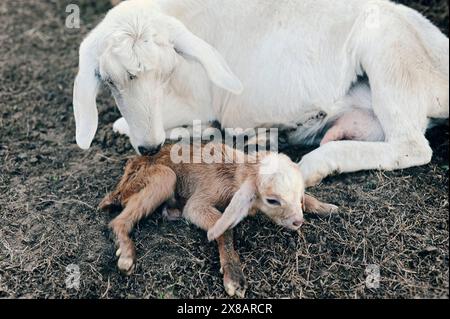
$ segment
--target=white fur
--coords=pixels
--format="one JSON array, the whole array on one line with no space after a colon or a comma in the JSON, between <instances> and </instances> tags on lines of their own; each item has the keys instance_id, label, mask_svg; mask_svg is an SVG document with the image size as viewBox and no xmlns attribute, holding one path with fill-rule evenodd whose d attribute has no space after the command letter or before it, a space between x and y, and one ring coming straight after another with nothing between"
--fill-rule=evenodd
<instances>
[{"instance_id":1,"label":"white fur","mask_svg":"<svg viewBox=\"0 0 450 319\"><path fill-rule=\"evenodd\" d=\"M385 132L386 140L378 142L331 142L306 156L301 163L301 169L309 186L334 172L350 172L368 169L398 169L429 163L432 153L424 134L430 118L448 118L448 61L449 39L415 10L383 0L226 0L129 0L111 10L103 21L83 42L80 52L80 69L74 94L74 105L77 123L77 141L82 148L88 148L95 133L97 122L95 104L96 84L94 74L96 68L103 77L114 77L116 100L126 121L133 146L154 146L164 142L165 131L200 120L204 122L218 120L226 128L246 128L299 124L299 129L290 136L291 143L305 143L316 139L316 135L336 116L356 103L361 107L372 107ZM364 72L369 76L370 85L357 94L352 93L351 87ZM326 118L317 118L318 112L325 112ZM129 72L138 77L129 81ZM367 105L367 96L371 96L371 104ZM245 90L239 95L241 88L241 81Z\"/></svg>"}]
</instances>

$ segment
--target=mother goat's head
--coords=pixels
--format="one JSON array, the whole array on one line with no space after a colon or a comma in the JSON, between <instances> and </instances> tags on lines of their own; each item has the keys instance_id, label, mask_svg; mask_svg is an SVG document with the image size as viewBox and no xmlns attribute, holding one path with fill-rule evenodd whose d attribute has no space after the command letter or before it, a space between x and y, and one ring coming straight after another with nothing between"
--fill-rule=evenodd
<instances>
[{"instance_id":1,"label":"mother goat's head","mask_svg":"<svg viewBox=\"0 0 450 319\"><path fill-rule=\"evenodd\" d=\"M89 35L81 44L80 51L79 72L75 80L73 101L76 124L76 143L83 149L89 148L95 135L98 124L98 113L96 105L96 98L102 81L109 86L121 113L129 125L131 142L137 153L141 149L158 149L164 142L166 137L162 114L162 104L170 81L182 59L192 59L200 63L213 83L222 88L234 93L240 93L243 86L232 72L221 55L211 46L193 34L178 20L163 14L156 6L146 1L127 1L110 11L103 21Z\"/></svg>"}]
</instances>

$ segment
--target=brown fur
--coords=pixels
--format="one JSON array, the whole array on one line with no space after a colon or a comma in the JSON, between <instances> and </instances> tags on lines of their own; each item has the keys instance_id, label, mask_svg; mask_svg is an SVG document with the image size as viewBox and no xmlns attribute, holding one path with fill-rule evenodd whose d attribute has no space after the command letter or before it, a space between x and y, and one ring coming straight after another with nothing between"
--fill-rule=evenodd
<instances>
[{"instance_id":1,"label":"brown fur","mask_svg":"<svg viewBox=\"0 0 450 319\"><path fill-rule=\"evenodd\" d=\"M151 214L159 207L164 204L168 206L166 212L169 217L180 216L182 210L184 218L206 231L210 230L222 216L222 211L226 209L232 199L245 181L257 179L259 166L257 161L244 164L227 164L223 162L216 164L174 164L171 158L172 146L166 146L155 157L136 157L128 162L123 176L115 191L105 197L100 205L101 209L108 210L120 208L124 208L123 212L111 222L110 226L116 237L118 249L117 254L119 258L118 265L121 271L130 275L134 268L136 256L134 245L129 235L136 223L143 218ZM225 288L230 295L236 294L243 296L246 288L245 279L241 269L239 257L233 247L233 234L231 229L216 239L219 248L221 267L223 272ZM316 213L332 212L331 206L320 202L306 194L303 200L303 206L306 211L310 210ZM218 145L213 151L225 158L231 154L235 156L246 156L239 152L229 149L222 145ZM194 149L191 145L191 163L196 159ZM248 215L255 215L256 209L252 207Z\"/></svg>"}]
</instances>

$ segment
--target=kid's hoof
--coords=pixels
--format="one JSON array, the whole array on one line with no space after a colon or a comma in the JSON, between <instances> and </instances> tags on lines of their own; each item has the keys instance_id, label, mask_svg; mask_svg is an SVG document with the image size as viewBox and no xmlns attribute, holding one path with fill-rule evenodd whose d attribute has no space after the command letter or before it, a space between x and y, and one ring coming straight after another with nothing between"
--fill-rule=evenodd
<instances>
[{"instance_id":1,"label":"kid's hoof","mask_svg":"<svg viewBox=\"0 0 450 319\"><path fill-rule=\"evenodd\" d=\"M241 268L239 264L231 264L224 267L223 272L224 270L224 286L225 290L230 297L236 296L239 298L245 298L245 295L247 287L247 283Z\"/></svg>"},{"instance_id":2,"label":"kid's hoof","mask_svg":"<svg viewBox=\"0 0 450 319\"><path fill-rule=\"evenodd\" d=\"M316 210L312 212L314 214L320 217L328 217L332 215L332 214L336 214L339 210L339 207L331 204L327 204L323 203L322 204L318 206Z\"/></svg>"},{"instance_id":3,"label":"kid's hoof","mask_svg":"<svg viewBox=\"0 0 450 319\"><path fill-rule=\"evenodd\" d=\"M121 272L126 275L129 276L132 274L135 269L135 261L134 252L131 252L127 254L123 254L121 249L119 248L116 253L116 256L119 257L118 262L118 267Z\"/></svg>"},{"instance_id":4,"label":"kid's hoof","mask_svg":"<svg viewBox=\"0 0 450 319\"><path fill-rule=\"evenodd\" d=\"M182 217L182 212L178 209L172 209L165 207L163 210L163 216L166 220L171 221L177 221L181 219Z\"/></svg>"}]
</instances>

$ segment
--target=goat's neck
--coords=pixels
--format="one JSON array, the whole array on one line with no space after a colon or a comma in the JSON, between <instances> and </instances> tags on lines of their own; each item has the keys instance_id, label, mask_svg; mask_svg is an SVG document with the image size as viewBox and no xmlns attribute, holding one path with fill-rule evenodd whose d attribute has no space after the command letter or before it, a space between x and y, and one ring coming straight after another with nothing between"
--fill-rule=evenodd
<instances>
[{"instance_id":1,"label":"goat's neck","mask_svg":"<svg viewBox=\"0 0 450 319\"><path fill-rule=\"evenodd\" d=\"M182 21L185 20L189 20L193 19L197 15L207 9L209 0L156 0L163 13L169 15L178 19Z\"/></svg>"}]
</instances>

